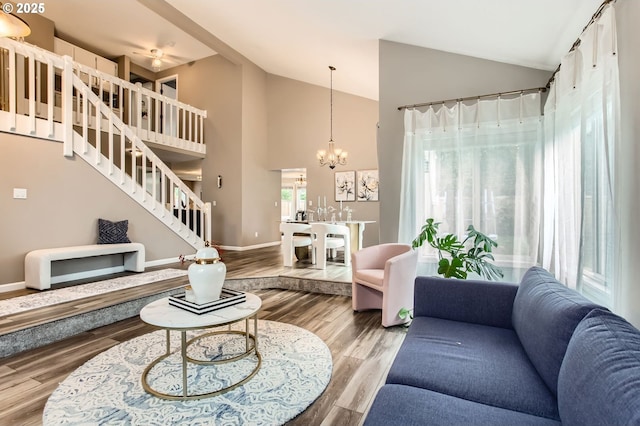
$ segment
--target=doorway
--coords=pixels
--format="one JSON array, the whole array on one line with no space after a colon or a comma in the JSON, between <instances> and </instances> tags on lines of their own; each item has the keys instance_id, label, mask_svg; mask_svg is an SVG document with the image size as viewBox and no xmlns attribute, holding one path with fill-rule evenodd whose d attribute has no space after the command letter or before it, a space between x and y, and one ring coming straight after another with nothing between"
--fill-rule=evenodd
<instances>
[{"instance_id":1,"label":"doorway","mask_svg":"<svg viewBox=\"0 0 640 426\"><path fill-rule=\"evenodd\" d=\"M281 172L281 221L307 220L306 203L306 168L297 168L295 169L283 169Z\"/></svg>"},{"instance_id":2,"label":"doorway","mask_svg":"<svg viewBox=\"0 0 640 426\"><path fill-rule=\"evenodd\" d=\"M173 106L167 106L162 103L160 104L159 125L159 131L165 135L177 137L178 115L177 107ZM178 75L173 75L160 79L156 80L156 92L173 100L178 100Z\"/></svg>"}]
</instances>

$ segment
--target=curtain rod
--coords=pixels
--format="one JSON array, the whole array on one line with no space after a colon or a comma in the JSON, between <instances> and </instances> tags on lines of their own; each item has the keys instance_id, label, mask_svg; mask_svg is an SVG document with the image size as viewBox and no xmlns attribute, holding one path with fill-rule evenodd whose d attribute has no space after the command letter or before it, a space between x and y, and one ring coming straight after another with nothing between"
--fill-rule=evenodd
<instances>
[{"instance_id":1,"label":"curtain rod","mask_svg":"<svg viewBox=\"0 0 640 426\"><path fill-rule=\"evenodd\" d=\"M616 1L617 0L604 0L603 2L592 16L588 23L584 27L581 32L579 37L576 40L571 47L568 52L569 53L573 51L580 46L581 41L580 37L586 30L586 29L598 19L607 5ZM546 85L546 88L550 88L551 83L554 81L557 74L560 70L561 64L559 64L551 76Z\"/></svg>"},{"instance_id":2,"label":"curtain rod","mask_svg":"<svg viewBox=\"0 0 640 426\"><path fill-rule=\"evenodd\" d=\"M468 100L478 100L483 98L492 97L498 97L508 95L512 95L529 93L534 92L544 92L548 89L545 87L541 87L537 88L532 88L528 89L494 93L490 94L475 96L459 98L423 103L408 105L399 106L397 109L400 110L411 108L415 108L419 107L428 106L453 102L460 102Z\"/></svg>"}]
</instances>

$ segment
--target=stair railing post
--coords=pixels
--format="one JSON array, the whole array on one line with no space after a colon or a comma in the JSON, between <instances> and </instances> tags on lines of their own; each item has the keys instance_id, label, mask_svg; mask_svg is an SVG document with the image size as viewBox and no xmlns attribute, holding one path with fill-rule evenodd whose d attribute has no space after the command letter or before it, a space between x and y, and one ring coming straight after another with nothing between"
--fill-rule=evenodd
<instances>
[{"instance_id":1,"label":"stair railing post","mask_svg":"<svg viewBox=\"0 0 640 426\"><path fill-rule=\"evenodd\" d=\"M205 202L204 207L204 213L205 219L203 222L203 227L205 231L205 241L211 243L212 233L211 224L212 226L212 220L211 216L212 208L212 202Z\"/></svg>"},{"instance_id":2,"label":"stair railing post","mask_svg":"<svg viewBox=\"0 0 640 426\"><path fill-rule=\"evenodd\" d=\"M66 55L63 57L64 61L64 65L62 73L62 114L63 136L63 153L65 157L73 157L73 72L73 59L69 56Z\"/></svg>"}]
</instances>

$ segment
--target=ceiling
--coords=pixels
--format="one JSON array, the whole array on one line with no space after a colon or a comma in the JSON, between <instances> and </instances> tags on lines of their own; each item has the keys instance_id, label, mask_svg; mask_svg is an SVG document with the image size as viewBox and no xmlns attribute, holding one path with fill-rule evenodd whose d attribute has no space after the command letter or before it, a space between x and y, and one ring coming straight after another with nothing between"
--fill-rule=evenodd
<instances>
[{"instance_id":1,"label":"ceiling","mask_svg":"<svg viewBox=\"0 0 640 426\"><path fill-rule=\"evenodd\" d=\"M165 0L174 8L269 73L322 86L329 86L329 64L336 67L333 79L334 89L376 100L378 96L378 40L381 39L547 70L554 70L603 0L268 0ZM55 22L57 34L68 41L82 44L107 57L130 56L133 62L150 69L151 59L146 56L152 48L161 48L168 56L163 69L216 54L214 50L188 35L170 22L152 12L136 0L47 0L44 15Z\"/></svg>"}]
</instances>

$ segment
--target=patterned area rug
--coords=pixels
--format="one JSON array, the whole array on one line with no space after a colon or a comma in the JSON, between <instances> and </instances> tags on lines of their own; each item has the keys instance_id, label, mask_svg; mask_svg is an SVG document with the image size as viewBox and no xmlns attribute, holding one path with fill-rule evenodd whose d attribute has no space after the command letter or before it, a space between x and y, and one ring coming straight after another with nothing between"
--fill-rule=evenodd
<instances>
[{"instance_id":1,"label":"patterned area rug","mask_svg":"<svg viewBox=\"0 0 640 426\"><path fill-rule=\"evenodd\" d=\"M8 299L4 300L0 300L0 317L46 306L57 304L101 294L173 278L187 275L187 270L167 268L162 270L147 272L101 281L57 289L44 291L37 293Z\"/></svg>"},{"instance_id":2,"label":"patterned area rug","mask_svg":"<svg viewBox=\"0 0 640 426\"><path fill-rule=\"evenodd\" d=\"M332 360L330 350L322 340L311 332L289 324L260 320L258 328L258 347L262 357L262 364L256 375L242 386L218 396L198 400L174 401L157 398L145 392L141 384L141 376L146 366L165 351L165 331L159 330L117 345L90 360L67 377L53 393L44 408L43 425L69 424L74 425L100 424L137 425L272 425L283 424L305 410L324 390L330 381L332 370ZM214 366L189 364L187 373L189 394L211 392L247 376L257 363L257 356L251 355L241 360ZM149 383L153 389L180 396L182 383L179 332L172 332L172 349L174 353L152 369L149 375ZM244 348L244 338L238 335L209 336L189 347L189 355L198 359L212 359L218 356L226 356ZM207 332L200 330L188 333L188 338ZM243 323L233 325L233 329L244 327Z\"/></svg>"}]
</instances>

